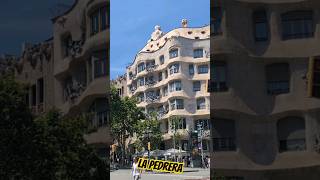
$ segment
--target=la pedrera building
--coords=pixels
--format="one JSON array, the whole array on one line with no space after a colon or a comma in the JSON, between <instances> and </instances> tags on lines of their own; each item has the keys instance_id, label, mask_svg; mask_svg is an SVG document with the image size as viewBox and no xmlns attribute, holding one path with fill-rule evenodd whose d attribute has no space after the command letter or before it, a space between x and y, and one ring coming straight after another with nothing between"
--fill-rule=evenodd
<instances>
[{"instance_id":1,"label":"la pedrera building","mask_svg":"<svg viewBox=\"0 0 320 180\"><path fill-rule=\"evenodd\" d=\"M209 140L210 94L208 90L208 83L210 76L210 26L198 27L188 27L188 20L183 20L181 26L166 33L162 32L160 26L155 26L155 29L147 43L136 55L131 65L127 67L125 75L118 78L119 80L115 81L120 95L138 98L138 102L137 106L143 108L146 113L156 112L160 123L160 128L163 134L163 140L160 149L165 150L173 148L173 130L170 124L170 118L174 116L181 117L178 127L178 133L182 136L177 141L176 149L188 152L188 156L192 153L192 149L198 146L191 141L191 133L196 130L199 123L203 124L204 131L203 148L205 155L209 155ZM133 154L136 151L132 150Z\"/></svg>"}]
</instances>

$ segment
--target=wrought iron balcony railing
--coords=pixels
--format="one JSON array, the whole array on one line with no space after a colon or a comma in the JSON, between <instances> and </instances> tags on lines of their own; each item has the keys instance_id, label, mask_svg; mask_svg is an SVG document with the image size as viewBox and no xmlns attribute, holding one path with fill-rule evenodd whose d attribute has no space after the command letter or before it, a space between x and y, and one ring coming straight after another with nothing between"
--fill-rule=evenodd
<instances>
[{"instance_id":1,"label":"wrought iron balcony railing","mask_svg":"<svg viewBox=\"0 0 320 180\"><path fill-rule=\"evenodd\" d=\"M157 69L158 65L156 63L155 65L151 65L146 67L147 72L151 72Z\"/></svg>"}]
</instances>

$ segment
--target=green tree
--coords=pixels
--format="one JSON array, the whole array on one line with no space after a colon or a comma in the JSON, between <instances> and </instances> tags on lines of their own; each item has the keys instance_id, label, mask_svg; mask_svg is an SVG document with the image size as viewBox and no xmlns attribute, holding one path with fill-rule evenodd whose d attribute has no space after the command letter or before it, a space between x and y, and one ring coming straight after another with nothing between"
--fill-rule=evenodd
<instances>
[{"instance_id":1,"label":"green tree","mask_svg":"<svg viewBox=\"0 0 320 180\"><path fill-rule=\"evenodd\" d=\"M127 149L126 148L126 139L133 136L134 132L136 132L136 128L138 123L143 117L142 109L137 107L136 103L137 103L136 99L134 98L127 97L121 98L117 93L117 91L115 87L111 87L111 96L110 94L111 103L110 101L111 107L111 134L112 136L118 144L120 148L121 152L121 164L124 165L124 159L126 156Z\"/></svg>"},{"instance_id":2,"label":"green tree","mask_svg":"<svg viewBox=\"0 0 320 180\"><path fill-rule=\"evenodd\" d=\"M5 75L0 78L0 172L1 179L57 179L108 179L105 162L100 159L92 148L87 145L83 137L86 131L86 120L79 118L71 118L63 117L58 111L52 111L34 120L25 101L25 88L21 85L15 82L13 75Z\"/></svg>"},{"instance_id":3,"label":"green tree","mask_svg":"<svg viewBox=\"0 0 320 180\"><path fill-rule=\"evenodd\" d=\"M12 74L7 74L0 77L0 146L0 175L3 179L7 179L10 177L30 177L32 174L33 164L31 163L34 157L32 152L33 152L32 140L33 134L33 125L32 116L25 102L25 88L14 81L14 78Z\"/></svg>"},{"instance_id":4,"label":"green tree","mask_svg":"<svg viewBox=\"0 0 320 180\"><path fill-rule=\"evenodd\" d=\"M32 142L35 144L35 149L33 153L35 154L34 163L37 163L36 169L37 173L34 179L97 179L95 178L103 179L107 179L107 164L101 159L98 156L92 147L86 143L83 137L87 129L87 122L85 118L77 117L79 118L62 117L61 113L55 110L53 110L48 113L40 117L35 120L35 135Z\"/></svg>"},{"instance_id":5,"label":"green tree","mask_svg":"<svg viewBox=\"0 0 320 180\"><path fill-rule=\"evenodd\" d=\"M163 138L162 137L162 133L160 129L160 123L158 118L156 112L153 112L145 116L145 119L138 122L140 123L137 124L136 133L137 137L139 140L138 142L144 147L146 148L147 143L150 142L151 144L151 150L160 149L160 146Z\"/></svg>"},{"instance_id":6,"label":"green tree","mask_svg":"<svg viewBox=\"0 0 320 180\"><path fill-rule=\"evenodd\" d=\"M182 119L180 116L171 116L169 119L170 127L173 132L172 138L173 142L173 148L176 149L178 148L176 148L177 144L179 147L179 142L181 139L182 138L180 133L178 133L179 126L180 126ZM174 156L176 156L175 154Z\"/></svg>"}]
</instances>

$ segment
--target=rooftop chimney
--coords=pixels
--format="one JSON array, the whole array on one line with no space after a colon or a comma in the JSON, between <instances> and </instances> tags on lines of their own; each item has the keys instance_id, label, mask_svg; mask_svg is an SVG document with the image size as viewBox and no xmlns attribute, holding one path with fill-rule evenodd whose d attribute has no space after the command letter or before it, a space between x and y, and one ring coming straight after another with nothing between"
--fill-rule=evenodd
<instances>
[{"instance_id":1,"label":"rooftop chimney","mask_svg":"<svg viewBox=\"0 0 320 180\"><path fill-rule=\"evenodd\" d=\"M188 28L188 20L186 19L182 19L181 23L182 27L186 28L187 26Z\"/></svg>"}]
</instances>

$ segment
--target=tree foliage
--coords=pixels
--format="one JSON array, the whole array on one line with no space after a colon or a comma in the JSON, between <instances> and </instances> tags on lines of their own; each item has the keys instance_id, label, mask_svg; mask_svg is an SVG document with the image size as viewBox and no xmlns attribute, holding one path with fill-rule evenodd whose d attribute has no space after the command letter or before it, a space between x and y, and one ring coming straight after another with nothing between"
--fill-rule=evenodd
<instances>
[{"instance_id":1,"label":"tree foliage","mask_svg":"<svg viewBox=\"0 0 320 180\"><path fill-rule=\"evenodd\" d=\"M3 75L0 79L0 148L0 177L4 177L4 179L15 176L22 175L30 176L33 168L31 163L34 157L33 154L33 148L31 143L34 129L33 126L32 116L28 108L25 103L24 98L25 91L23 87L15 82L13 75Z\"/></svg>"},{"instance_id":2,"label":"tree foliage","mask_svg":"<svg viewBox=\"0 0 320 180\"><path fill-rule=\"evenodd\" d=\"M122 159L123 161L125 156L127 149L126 151L125 145L126 139L133 136L134 132L136 132L136 128L139 122L143 117L142 109L138 107L137 108L136 102L137 102L135 98L126 97L122 98L117 94L117 91L115 87L111 87L111 92L110 96L111 100L111 132L112 136L116 142L117 142L120 147L122 155L121 161Z\"/></svg>"},{"instance_id":3,"label":"tree foliage","mask_svg":"<svg viewBox=\"0 0 320 180\"><path fill-rule=\"evenodd\" d=\"M153 112L145 116L145 119L139 122L136 129L136 134L139 141L136 142L146 148L147 142L150 141L151 145L151 150L160 149L160 145L162 141L162 134L160 130L160 123L155 112Z\"/></svg>"},{"instance_id":4,"label":"tree foliage","mask_svg":"<svg viewBox=\"0 0 320 180\"><path fill-rule=\"evenodd\" d=\"M3 76L0 80L0 173L1 179L95 179L107 179L106 163L100 159L92 148L86 144L84 137L86 126L85 120L80 118L69 118L63 117L58 111L54 110L35 119L31 114L28 107L25 102L25 94L24 87L15 82L13 76Z\"/></svg>"}]
</instances>

